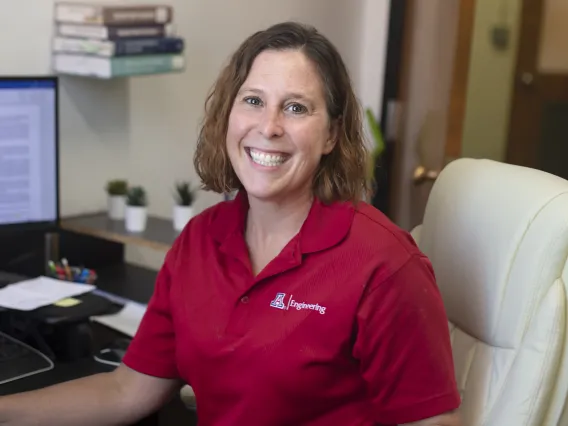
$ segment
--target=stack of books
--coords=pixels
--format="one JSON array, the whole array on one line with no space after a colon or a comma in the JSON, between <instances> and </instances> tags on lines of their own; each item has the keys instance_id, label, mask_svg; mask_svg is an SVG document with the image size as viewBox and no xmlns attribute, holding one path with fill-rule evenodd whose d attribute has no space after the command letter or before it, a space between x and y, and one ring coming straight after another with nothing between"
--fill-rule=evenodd
<instances>
[{"instance_id":1,"label":"stack of books","mask_svg":"<svg viewBox=\"0 0 568 426\"><path fill-rule=\"evenodd\" d=\"M173 7L166 5L113 5L60 2L55 4L55 34L53 40L53 67L55 72L60 73L109 79L118 77L179 72L185 70L184 40L176 36L173 21Z\"/></svg>"}]
</instances>

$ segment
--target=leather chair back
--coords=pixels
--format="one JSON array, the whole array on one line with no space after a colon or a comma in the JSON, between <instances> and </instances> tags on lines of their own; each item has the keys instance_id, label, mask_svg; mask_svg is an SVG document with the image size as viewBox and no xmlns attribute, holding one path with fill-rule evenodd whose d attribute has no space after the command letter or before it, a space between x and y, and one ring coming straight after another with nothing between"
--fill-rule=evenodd
<instances>
[{"instance_id":1,"label":"leather chair back","mask_svg":"<svg viewBox=\"0 0 568 426\"><path fill-rule=\"evenodd\" d=\"M465 426L547 426L568 425L568 416L565 412L568 387L567 295L568 272L568 181L537 170L487 160L459 159L449 164L441 173L434 185L428 200L423 223L412 232L420 248L431 259L449 318L456 373L462 400L461 412Z\"/></svg>"}]
</instances>

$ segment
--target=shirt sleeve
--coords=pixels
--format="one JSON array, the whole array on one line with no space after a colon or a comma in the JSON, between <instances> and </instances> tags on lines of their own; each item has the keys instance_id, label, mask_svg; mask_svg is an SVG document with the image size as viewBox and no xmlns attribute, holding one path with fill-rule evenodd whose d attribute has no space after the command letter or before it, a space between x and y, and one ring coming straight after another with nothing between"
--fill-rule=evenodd
<instances>
[{"instance_id":1,"label":"shirt sleeve","mask_svg":"<svg viewBox=\"0 0 568 426\"><path fill-rule=\"evenodd\" d=\"M176 349L175 334L170 303L171 271L171 250L158 274L154 292L151 298L137 332L132 341L123 359L123 363L134 370L147 375L164 378L179 378L175 356Z\"/></svg>"},{"instance_id":2,"label":"shirt sleeve","mask_svg":"<svg viewBox=\"0 0 568 426\"><path fill-rule=\"evenodd\" d=\"M414 255L404 265L384 281L370 283L358 309L356 339L353 351L355 357L359 360L363 377L368 385L374 419L378 424L406 424L430 418L458 408L460 404L460 397L456 384L448 321L430 262L425 256Z\"/></svg>"}]
</instances>

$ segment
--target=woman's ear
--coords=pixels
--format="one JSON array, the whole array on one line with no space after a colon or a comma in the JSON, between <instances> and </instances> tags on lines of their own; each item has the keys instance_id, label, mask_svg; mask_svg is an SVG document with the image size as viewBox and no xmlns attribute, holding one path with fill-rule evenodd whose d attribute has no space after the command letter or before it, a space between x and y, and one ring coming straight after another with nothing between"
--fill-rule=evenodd
<instances>
[{"instance_id":1,"label":"woman's ear","mask_svg":"<svg viewBox=\"0 0 568 426\"><path fill-rule=\"evenodd\" d=\"M341 123L341 117L331 121L330 126L329 133L329 137L324 146L324 154L329 154L333 149L337 143L339 131Z\"/></svg>"}]
</instances>

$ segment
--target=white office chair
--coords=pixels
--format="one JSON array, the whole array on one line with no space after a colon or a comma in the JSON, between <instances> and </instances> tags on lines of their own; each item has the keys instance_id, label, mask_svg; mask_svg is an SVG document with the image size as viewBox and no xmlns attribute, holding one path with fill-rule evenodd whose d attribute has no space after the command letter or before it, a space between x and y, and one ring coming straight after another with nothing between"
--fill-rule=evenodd
<instances>
[{"instance_id":1,"label":"white office chair","mask_svg":"<svg viewBox=\"0 0 568 426\"><path fill-rule=\"evenodd\" d=\"M567 287L568 279L568 181L540 171L487 160L460 159L451 163L442 171L430 194L423 222L412 233L421 249L432 261L449 319L458 384L462 397L462 415L465 426L568 426L567 396L568 391Z\"/></svg>"}]
</instances>

